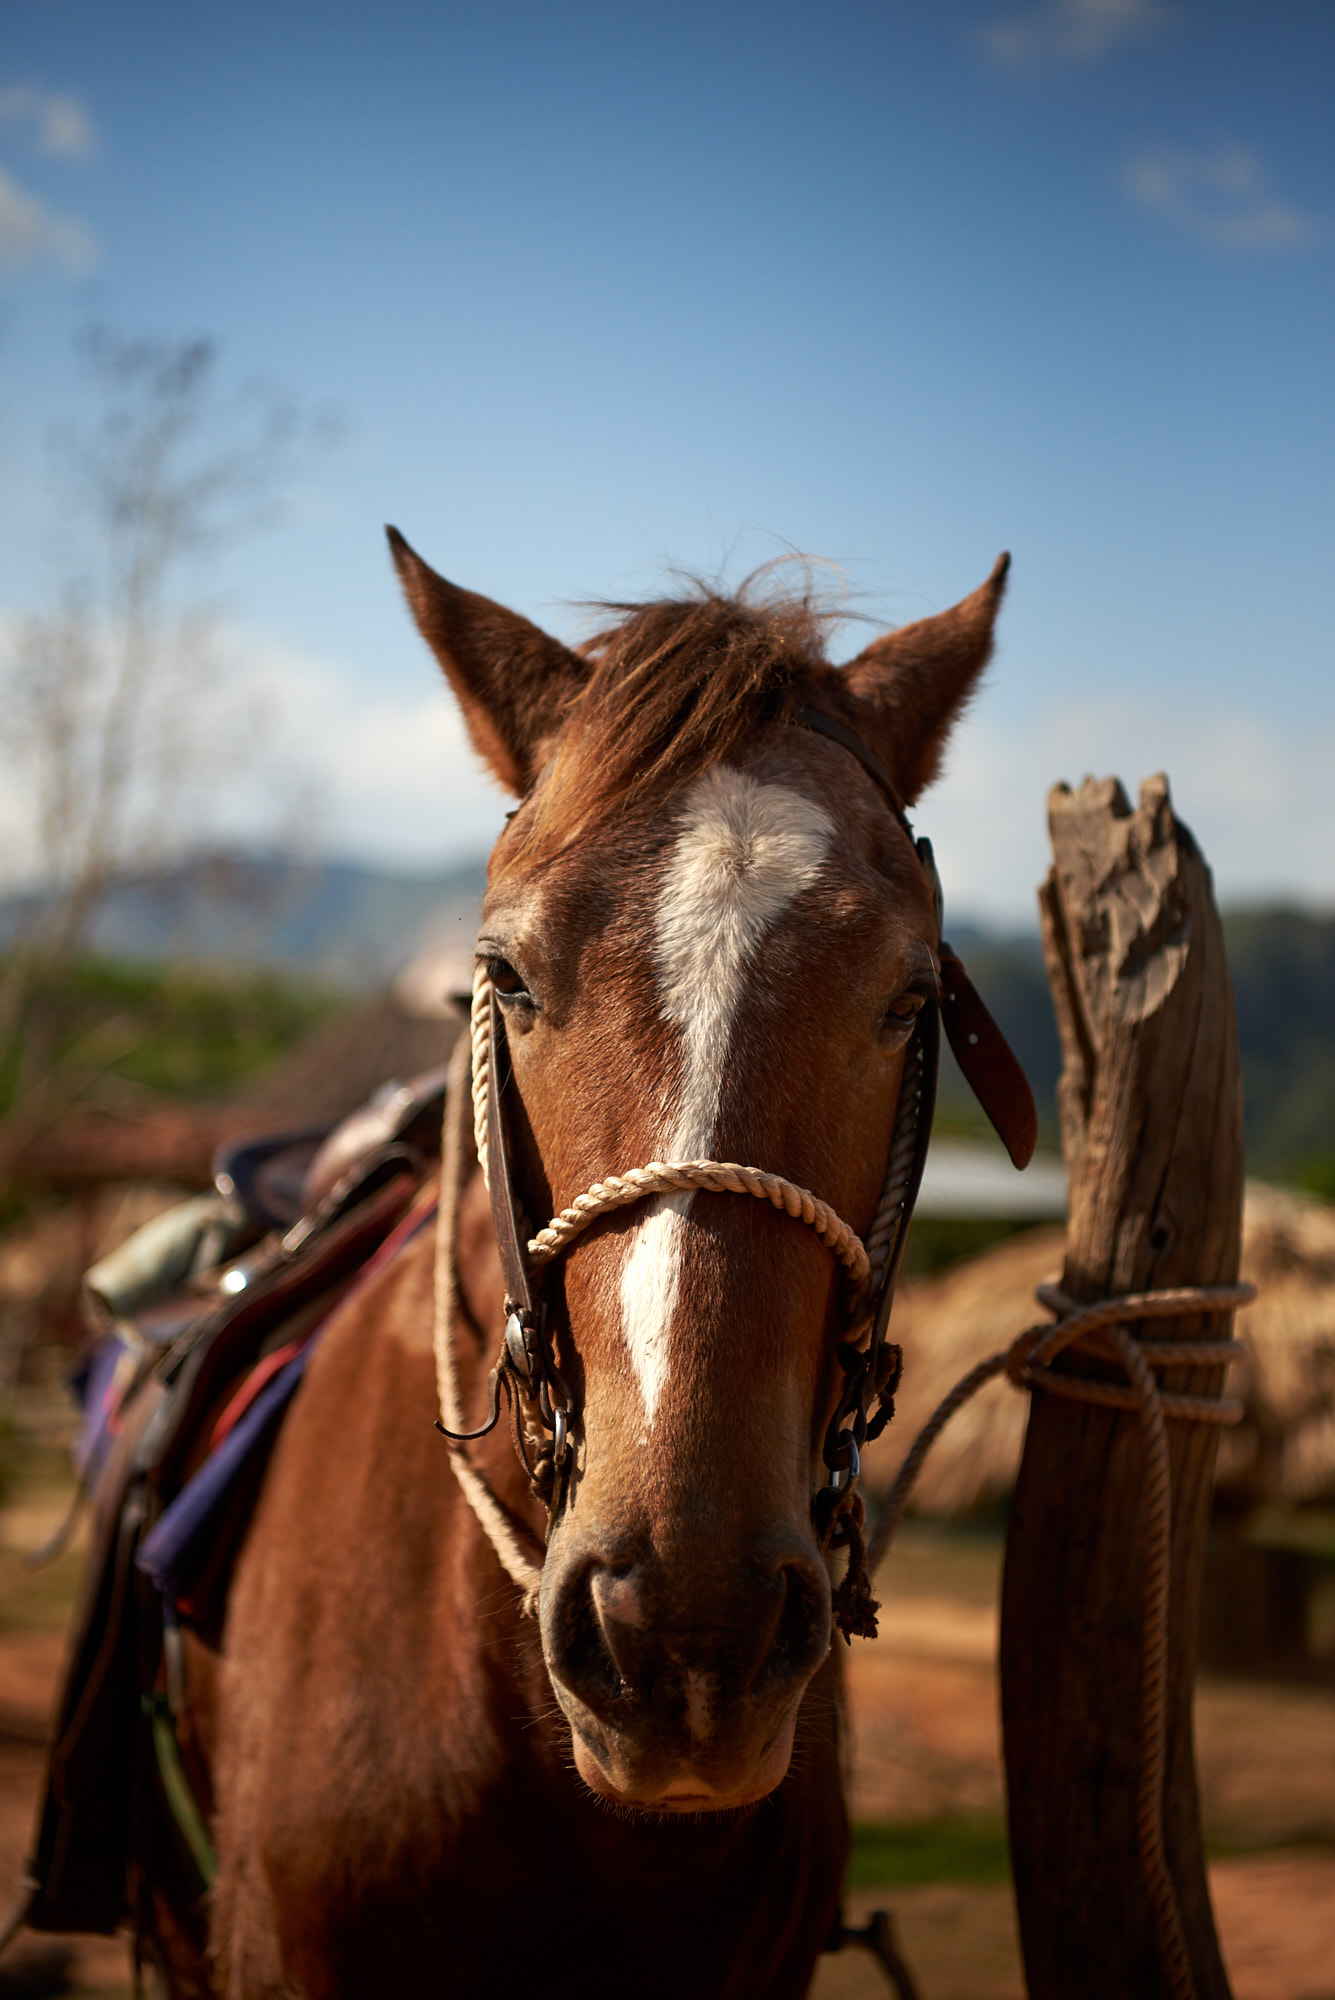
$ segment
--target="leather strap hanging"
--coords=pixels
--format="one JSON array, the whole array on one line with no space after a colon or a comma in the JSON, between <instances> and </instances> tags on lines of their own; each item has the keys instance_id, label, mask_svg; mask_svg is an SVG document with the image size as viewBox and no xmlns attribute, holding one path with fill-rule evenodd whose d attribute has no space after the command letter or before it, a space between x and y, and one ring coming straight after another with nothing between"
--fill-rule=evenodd
<instances>
[{"instance_id":1,"label":"leather strap hanging","mask_svg":"<svg viewBox=\"0 0 1335 2000\"><path fill-rule=\"evenodd\" d=\"M973 986L957 954L943 941L940 950L941 978L940 1017L953 1054L965 1078L1006 1147L1013 1164L1022 1170L1031 1160L1037 1140L1037 1111L1028 1079L982 999Z\"/></svg>"}]
</instances>

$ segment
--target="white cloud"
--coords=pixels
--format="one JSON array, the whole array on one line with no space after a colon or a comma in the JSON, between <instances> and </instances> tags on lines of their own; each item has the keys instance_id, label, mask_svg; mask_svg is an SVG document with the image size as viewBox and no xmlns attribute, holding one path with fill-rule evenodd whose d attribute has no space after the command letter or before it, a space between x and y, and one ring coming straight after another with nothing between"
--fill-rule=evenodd
<instances>
[{"instance_id":1,"label":"white cloud","mask_svg":"<svg viewBox=\"0 0 1335 2000\"><path fill-rule=\"evenodd\" d=\"M246 645L245 685L269 715L260 749L288 763L310 787L315 803L319 846L331 853L416 867L431 867L489 850L511 802L482 772L452 698L425 658L419 687L385 692L338 664L255 641ZM227 806L228 827L238 838L262 839L255 826L274 807L269 785L262 779L256 787L239 784Z\"/></svg>"},{"instance_id":2,"label":"white cloud","mask_svg":"<svg viewBox=\"0 0 1335 2000\"><path fill-rule=\"evenodd\" d=\"M1273 193L1259 157L1247 147L1232 145L1205 154L1162 148L1147 148L1134 155L1122 172L1123 185L1132 198L1219 248L1238 250L1298 247L1322 233L1322 225Z\"/></svg>"},{"instance_id":3,"label":"white cloud","mask_svg":"<svg viewBox=\"0 0 1335 2000\"><path fill-rule=\"evenodd\" d=\"M80 219L60 214L37 196L28 192L0 167L0 264L21 264L49 257L74 272L88 271L97 261L96 243L89 229Z\"/></svg>"},{"instance_id":4,"label":"white cloud","mask_svg":"<svg viewBox=\"0 0 1335 2000\"><path fill-rule=\"evenodd\" d=\"M952 749L945 778L929 794L914 818L935 843L949 910L1032 926L1036 919L1034 892L1050 863L1044 807L1048 791L1057 781L1078 785L1087 774L1119 776L1133 803L1144 777L1166 770L1176 811L1198 838L1224 903L1283 896L1335 909L1335 792L1328 775L1335 766L1335 726L1285 729L1255 712L1211 704L1208 713L1189 701L1127 697L1071 704L1048 712L1037 726L1021 729L996 723L983 711L966 720Z\"/></svg>"},{"instance_id":5,"label":"white cloud","mask_svg":"<svg viewBox=\"0 0 1335 2000\"><path fill-rule=\"evenodd\" d=\"M983 25L977 32L982 46L997 61L1013 68L1056 62L1088 62L1098 60L1121 45L1144 36L1169 18L1164 8L1149 0L1046 0L1015 18Z\"/></svg>"},{"instance_id":6,"label":"white cloud","mask_svg":"<svg viewBox=\"0 0 1335 2000\"><path fill-rule=\"evenodd\" d=\"M96 133L88 112L77 98L67 93L48 92L33 84L15 84L0 91L0 125L17 124L31 128L33 150L43 156L75 159L87 157L96 147Z\"/></svg>"}]
</instances>

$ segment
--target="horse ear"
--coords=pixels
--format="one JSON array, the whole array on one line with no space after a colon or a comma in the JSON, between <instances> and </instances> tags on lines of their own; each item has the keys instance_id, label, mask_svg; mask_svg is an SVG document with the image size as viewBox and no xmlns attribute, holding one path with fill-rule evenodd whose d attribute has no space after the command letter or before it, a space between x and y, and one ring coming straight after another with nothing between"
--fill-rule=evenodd
<instances>
[{"instance_id":1,"label":"horse ear","mask_svg":"<svg viewBox=\"0 0 1335 2000\"><path fill-rule=\"evenodd\" d=\"M459 703L473 748L501 784L517 796L527 790L540 764L539 747L559 727L568 705L585 680L588 668L580 658L523 617L485 597L457 587L434 572L391 525L386 531L394 564L418 629L437 657Z\"/></svg>"},{"instance_id":2,"label":"horse ear","mask_svg":"<svg viewBox=\"0 0 1335 2000\"><path fill-rule=\"evenodd\" d=\"M911 804L937 774L946 738L970 696L992 649L994 623L1004 591L1010 559L1003 553L986 582L949 611L902 627L874 642L844 669L841 681L858 709L858 726L886 763L906 804Z\"/></svg>"}]
</instances>

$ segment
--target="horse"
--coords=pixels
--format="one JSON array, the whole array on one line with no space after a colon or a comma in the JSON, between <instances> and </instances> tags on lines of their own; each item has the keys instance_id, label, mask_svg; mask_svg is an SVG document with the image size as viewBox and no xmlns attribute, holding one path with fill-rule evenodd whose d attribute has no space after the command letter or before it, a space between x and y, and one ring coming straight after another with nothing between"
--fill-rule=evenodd
<instances>
[{"instance_id":1,"label":"horse","mask_svg":"<svg viewBox=\"0 0 1335 2000\"><path fill-rule=\"evenodd\" d=\"M822 616L810 596L706 588L605 611L594 638L571 649L508 608L445 581L391 529L391 554L417 626L439 662L480 762L517 802L491 856L480 926L474 1032L456 1063L440 1242L420 1228L334 1311L278 1438L236 1568L219 1643L185 1632L183 1725L206 1778L218 1872L204 1920L156 1895L153 1950L171 1994L321 2000L513 1991L798 2000L836 1922L849 1847L834 1545L858 1549L848 1381L873 1335L848 1302L862 1284L912 1049L940 994L942 953L933 880L906 822L988 660L1008 559L955 608L879 636L842 669L827 660ZM527 1228L574 1214L546 1267L540 1310L524 1303ZM759 1163L727 1179L610 1183L639 1163ZM489 1063L490 1096L474 1125L468 1078ZM432 1421L444 1379L447 1438Z\"/></svg>"}]
</instances>

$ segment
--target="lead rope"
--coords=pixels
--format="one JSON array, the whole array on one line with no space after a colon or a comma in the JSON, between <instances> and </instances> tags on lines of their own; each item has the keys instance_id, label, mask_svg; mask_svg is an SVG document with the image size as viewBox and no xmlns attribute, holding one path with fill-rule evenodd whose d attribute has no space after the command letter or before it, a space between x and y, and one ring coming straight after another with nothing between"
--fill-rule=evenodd
<instances>
[{"instance_id":1,"label":"lead rope","mask_svg":"<svg viewBox=\"0 0 1335 2000\"><path fill-rule=\"evenodd\" d=\"M1242 1283L1142 1292L1079 1305L1055 1285L1039 1285L1036 1297L1056 1318L1025 1330L1006 1348L974 1366L943 1399L916 1437L890 1492L870 1541L867 1566L872 1576L888 1550L928 1452L950 1417L990 1380L1005 1374L1015 1387L1138 1412L1145 1446L1145 1571L1142 1618L1141 1756L1137 1802L1137 1838L1142 1870L1154 1910L1158 1937L1174 2000L1196 2000L1196 1990L1164 1838L1164 1790L1167 1762L1168 1622L1171 1551L1171 1473L1165 1419L1223 1424L1237 1423L1245 1412L1237 1398L1160 1390L1151 1371L1173 1365L1229 1365L1246 1351L1238 1340L1137 1340L1124 1322L1194 1313L1225 1314L1255 1298L1255 1286ZM1130 1386L1052 1369L1059 1354L1078 1345L1084 1354L1120 1362Z\"/></svg>"},{"instance_id":2,"label":"lead rope","mask_svg":"<svg viewBox=\"0 0 1335 2000\"><path fill-rule=\"evenodd\" d=\"M658 1162L598 1181L526 1243L531 1261L541 1265L557 1256L602 1214L658 1194L696 1189L751 1195L814 1229L849 1274L848 1316L854 1333L866 1324L868 1302L876 1299L900 1234L914 1157L922 1082L921 1053L907 1063L884 1188L866 1244L824 1201L780 1176L737 1163L712 1161ZM441 1425L447 1435L465 1430L452 1332L460 1304L455 1253L458 1213L469 1166L469 1139L489 1187L487 1112L491 1085L490 978L480 965L474 979L468 1036L460 1036L451 1064L446 1099L435 1247L433 1341ZM525 1615L536 1612L542 1571L524 1545L538 1546L524 1524L504 1505L456 1438L449 1438L451 1464L462 1491L508 1575L521 1590ZM841 1498L846 1509L852 1502L851 1484ZM861 1542L849 1544L852 1561Z\"/></svg>"}]
</instances>

